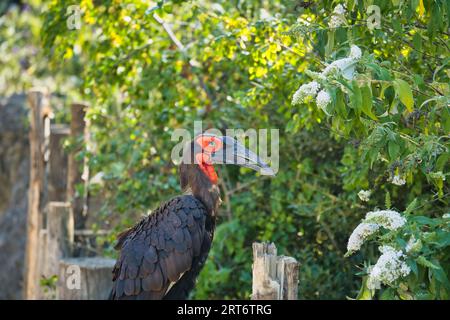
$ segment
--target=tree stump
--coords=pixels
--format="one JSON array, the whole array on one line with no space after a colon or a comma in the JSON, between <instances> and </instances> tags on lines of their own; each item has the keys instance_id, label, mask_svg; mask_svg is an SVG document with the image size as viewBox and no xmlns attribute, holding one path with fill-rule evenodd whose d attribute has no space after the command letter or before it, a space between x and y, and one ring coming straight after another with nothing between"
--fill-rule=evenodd
<instances>
[{"instance_id":1,"label":"tree stump","mask_svg":"<svg viewBox=\"0 0 450 320\"><path fill-rule=\"evenodd\" d=\"M261 243L253 243L253 273L252 300L296 300L298 297L298 263L293 257L277 256L277 250L275 244Z\"/></svg>"},{"instance_id":2,"label":"tree stump","mask_svg":"<svg viewBox=\"0 0 450 320\"><path fill-rule=\"evenodd\" d=\"M98 257L93 257L89 258L70 258L61 260L59 266L60 270L59 274L58 289L58 299L65 300L103 300L107 299L112 288L112 270L115 263L114 259Z\"/></svg>"}]
</instances>

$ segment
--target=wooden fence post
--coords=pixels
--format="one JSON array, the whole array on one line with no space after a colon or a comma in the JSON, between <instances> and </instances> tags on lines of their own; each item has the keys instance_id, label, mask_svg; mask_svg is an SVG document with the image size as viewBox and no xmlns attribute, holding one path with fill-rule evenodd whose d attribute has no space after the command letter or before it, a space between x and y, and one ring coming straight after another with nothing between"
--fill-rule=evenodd
<instances>
[{"instance_id":1,"label":"wooden fence post","mask_svg":"<svg viewBox=\"0 0 450 320\"><path fill-rule=\"evenodd\" d=\"M47 259L47 230L45 229L40 229L39 232L39 241L38 258L38 262L37 267L39 280L43 275L44 277L44 270L46 269ZM40 286L38 288L38 292L36 298L37 299L46 299L47 295L44 289Z\"/></svg>"},{"instance_id":2,"label":"wooden fence post","mask_svg":"<svg viewBox=\"0 0 450 320\"><path fill-rule=\"evenodd\" d=\"M60 262L60 267L58 287L58 299L65 300L103 300L107 299L112 288L112 270L115 263L114 259L95 257L88 258L78 258L62 259Z\"/></svg>"},{"instance_id":3,"label":"wooden fence post","mask_svg":"<svg viewBox=\"0 0 450 320\"><path fill-rule=\"evenodd\" d=\"M85 227L86 217L85 206L83 202L84 198L76 192L76 185L83 183L82 174L82 167L85 161L77 161L76 157L76 153L80 151L78 148L69 154L68 163L67 188L67 200L71 203L76 229L84 229ZM84 119L87 106L86 104L78 103L71 104L71 112L70 135L72 140L76 141L76 140L80 141L83 136L84 138L85 126L85 121Z\"/></svg>"},{"instance_id":4,"label":"wooden fence post","mask_svg":"<svg viewBox=\"0 0 450 320\"><path fill-rule=\"evenodd\" d=\"M74 220L70 208L70 204L67 202L49 202L47 209L47 240L46 253L47 267L45 271L46 276L59 275L59 259L71 256L74 238Z\"/></svg>"},{"instance_id":5,"label":"wooden fence post","mask_svg":"<svg viewBox=\"0 0 450 320\"><path fill-rule=\"evenodd\" d=\"M27 235L25 255L24 282L24 297L27 299L35 299L39 291L38 265L39 233L42 216L41 211L45 202L45 169L46 147L46 141L48 141L50 121L49 116L51 112L49 102L49 95L47 90L34 88L28 94L28 100L30 107L30 130L29 134L30 150L30 176L28 196Z\"/></svg>"},{"instance_id":6,"label":"wooden fence post","mask_svg":"<svg viewBox=\"0 0 450 320\"><path fill-rule=\"evenodd\" d=\"M254 242L253 245L253 273L252 300L296 300L298 297L298 263L293 257L277 256L277 250L275 244L261 243Z\"/></svg>"},{"instance_id":7,"label":"wooden fence post","mask_svg":"<svg viewBox=\"0 0 450 320\"><path fill-rule=\"evenodd\" d=\"M50 279L54 276L58 276L59 272L59 259L71 256L74 238L74 222L69 202L49 202L45 210L46 222L46 229L40 229L39 258L39 279ZM40 287L38 299L53 299L56 295L56 291L52 286L49 287Z\"/></svg>"},{"instance_id":8,"label":"wooden fence post","mask_svg":"<svg viewBox=\"0 0 450 320\"><path fill-rule=\"evenodd\" d=\"M69 135L70 129L67 125L53 124L50 127L50 144L49 146L50 150L48 180L48 201L67 201L67 179L68 161L68 157L63 147L63 142Z\"/></svg>"},{"instance_id":9,"label":"wooden fence post","mask_svg":"<svg viewBox=\"0 0 450 320\"><path fill-rule=\"evenodd\" d=\"M276 274L276 262L277 252L274 244L269 244L253 243L253 255L254 259L253 266L253 277L252 296L252 300L279 300L280 284L274 281Z\"/></svg>"}]
</instances>

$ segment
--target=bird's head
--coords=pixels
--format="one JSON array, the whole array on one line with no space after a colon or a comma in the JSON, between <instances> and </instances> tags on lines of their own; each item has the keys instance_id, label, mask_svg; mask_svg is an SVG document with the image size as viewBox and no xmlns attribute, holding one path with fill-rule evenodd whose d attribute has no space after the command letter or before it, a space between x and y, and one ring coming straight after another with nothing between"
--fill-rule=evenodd
<instances>
[{"instance_id":1,"label":"bird's head","mask_svg":"<svg viewBox=\"0 0 450 320\"><path fill-rule=\"evenodd\" d=\"M204 133L196 136L190 143L188 143L183 151L183 158L182 162L185 164L191 164L197 167L209 179L212 184L217 184L218 177L214 168L214 164L236 165L253 169L263 175L274 175L273 170L257 155L238 142L236 139L228 136L220 136Z\"/></svg>"},{"instance_id":2,"label":"bird's head","mask_svg":"<svg viewBox=\"0 0 450 320\"><path fill-rule=\"evenodd\" d=\"M180 183L183 190L191 190L193 195L201 199L208 209L214 215L220 203L220 193L217 185L218 181L218 177L214 167L215 164L235 165L250 168L264 175L274 175L273 170L253 152L248 149L233 138L226 136L221 136L203 133L197 136L191 141L184 146L182 160L180 166Z\"/></svg>"}]
</instances>

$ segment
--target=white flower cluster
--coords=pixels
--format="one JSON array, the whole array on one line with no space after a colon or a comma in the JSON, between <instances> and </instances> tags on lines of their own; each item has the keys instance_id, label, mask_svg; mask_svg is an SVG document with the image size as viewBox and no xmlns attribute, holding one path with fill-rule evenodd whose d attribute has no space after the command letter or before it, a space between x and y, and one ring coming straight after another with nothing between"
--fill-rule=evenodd
<instances>
[{"instance_id":1,"label":"white flower cluster","mask_svg":"<svg viewBox=\"0 0 450 320\"><path fill-rule=\"evenodd\" d=\"M369 190L360 190L358 193L358 197L359 197L361 201L368 202L370 199L371 191Z\"/></svg>"},{"instance_id":2,"label":"white flower cluster","mask_svg":"<svg viewBox=\"0 0 450 320\"><path fill-rule=\"evenodd\" d=\"M361 58L362 52L360 48L356 45L352 45L350 49L349 57L339 59L335 61L330 64L322 71L321 75L324 77L334 73L341 73L346 80L351 80L354 74L356 62Z\"/></svg>"},{"instance_id":3,"label":"white flower cluster","mask_svg":"<svg viewBox=\"0 0 450 320\"><path fill-rule=\"evenodd\" d=\"M324 89L318 92L321 87L319 83L316 80L321 81L326 81L327 76L338 73L342 74L343 77L349 80L353 78L356 63L361 57L362 53L360 48L355 45L351 45L349 57L345 58L339 59L326 66L320 73L307 70L306 73L315 80L308 83L301 86L299 88L294 94L292 100L292 105L304 103L305 101L316 97L316 102L317 106L326 112L325 108L332 100L329 92Z\"/></svg>"},{"instance_id":4,"label":"white flower cluster","mask_svg":"<svg viewBox=\"0 0 450 320\"><path fill-rule=\"evenodd\" d=\"M344 7L340 4L339 4L335 6L331 17L328 25L329 25L330 28L335 29L345 24L345 16L344 16L346 12Z\"/></svg>"},{"instance_id":5,"label":"white flower cluster","mask_svg":"<svg viewBox=\"0 0 450 320\"><path fill-rule=\"evenodd\" d=\"M390 246L383 246L379 248L379 249L382 254L370 272L367 283L367 287L370 289L379 289L381 284L392 285L398 278L407 276L411 271L410 267L403 261L404 255L402 251L398 251L394 248Z\"/></svg>"},{"instance_id":6,"label":"white flower cluster","mask_svg":"<svg viewBox=\"0 0 450 320\"><path fill-rule=\"evenodd\" d=\"M392 210L379 210L377 211L368 212L366 215L365 221L370 222L376 223L381 226L387 229L391 230L395 230L401 227L406 223L406 219L397 212Z\"/></svg>"},{"instance_id":7,"label":"white flower cluster","mask_svg":"<svg viewBox=\"0 0 450 320\"><path fill-rule=\"evenodd\" d=\"M302 103L308 98L314 98L320 88L320 84L315 81L313 81L306 84L304 84L294 93L292 101L292 105L296 105Z\"/></svg>"},{"instance_id":8,"label":"white flower cluster","mask_svg":"<svg viewBox=\"0 0 450 320\"><path fill-rule=\"evenodd\" d=\"M400 176L399 175L395 175L392 179L392 181L391 179L392 184L400 186L405 184L406 182L406 180Z\"/></svg>"},{"instance_id":9,"label":"white flower cluster","mask_svg":"<svg viewBox=\"0 0 450 320\"><path fill-rule=\"evenodd\" d=\"M350 236L348 241L347 248L347 256L359 250L367 238L372 235L378 231L380 227L383 227L390 230L395 230L401 227L406 223L406 219L397 212L392 210L382 210L378 211L372 211L367 213L365 218L354 230Z\"/></svg>"},{"instance_id":10,"label":"white flower cluster","mask_svg":"<svg viewBox=\"0 0 450 320\"><path fill-rule=\"evenodd\" d=\"M316 99L316 103L318 107L325 111L325 107L330 103L331 103L331 97L327 91L323 90L321 90L317 95Z\"/></svg>"},{"instance_id":11,"label":"white flower cluster","mask_svg":"<svg viewBox=\"0 0 450 320\"><path fill-rule=\"evenodd\" d=\"M359 224L352 233L348 241L347 247L347 251L348 253L352 253L358 251L361 247L367 238L373 234L379 229L379 225L374 223L368 223L362 222L364 223Z\"/></svg>"},{"instance_id":12,"label":"white flower cluster","mask_svg":"<svg viewBox=\"0 0 450 320\"><path fill-rule=\"evenodd\" d=\"M358 46L354 45L352 45L350 49L349 59L350 58L354 60L358 60L360 59L362 55L362 51L361 50Z\"/></svg>"}]
</instances>

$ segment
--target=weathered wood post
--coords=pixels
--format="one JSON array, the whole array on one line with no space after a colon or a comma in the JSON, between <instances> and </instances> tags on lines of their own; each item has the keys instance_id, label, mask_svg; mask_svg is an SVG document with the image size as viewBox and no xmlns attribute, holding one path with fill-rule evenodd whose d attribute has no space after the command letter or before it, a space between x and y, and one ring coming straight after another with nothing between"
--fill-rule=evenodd
<instances>
[{"instance_id":1,"label":"weathered wood post","mask_svg":"<svg viewBox=\"0 0 450 320\"><path fill-rule=\"evenodd\" d=\"M46 252L46 263L45 276L59 275L59 262L61 258L70 257L72 252L74 237L74 220L70 208L70 204L67 202L49 202L47 209L47 229Z\"/></svg>"},{"instance_id":2,"label":"weathered wood post","mask_svg":"<svg viewBox=\"0 0 450 320\"><path fill-rule=\"evenodd\" d=\"M296 300L298 297L298 263L293 257L277 256L277 250L275 244L261 243L254 242L253 245L253 275L252 300Z\"/></svg>"},{"instance_id":3,"label":"weathered wood post","mask_svg":"<svg viewBox=\"0 0 450 320\"><path fill-rule=\"evenodd\" d=\"M39 240L38 259L37 268L38 272L37 273L40 279L41 278L42 278L44 274L44 270L46 269L47 259L47 229L42 229L42 227L39 231ZM36 298L37 299L47 299L47 294L44 289L40 285L38 288L38 292Z\"/></svg>"},{"instance_id":4,"label":"weathered wood post","mask_svg":"<svg viewBox=\"0 0 450 320\"><path fill-rule=\"evenodd\" d=\"M76 186L83 183L82 177L84 161L77 161L76 154L81 150L78 148L71 151L69 155L68 162L67 187L67 200L71 203L75 224L76 229L85 229L86 215L84 201L85 198L76 192ZM75 103L71 105L71 112L70 135L72 141L82 141L85 133L85 113L88 105L81 103Z\"/></svg>"},{"instance_id":5,"label":"weathered wood post","mask_svg":"<svg viewBox=\"0 0 450 320\"><path fill-rule=\"evenodd\" d=\"M39 263L38 251L39 247L39 233L42 217L42 211L46 196L45 192L46 150L50 128L50 115L51 111L49 101L49 96L48 91L44 88L32 88L28 94L28 100L30 107L30 130L29 134L30 148L30 177L28 199L27 236L25 255L24 282L24 297L27 299L35 299L39 291L38 263Z\"/></svg>"},{"instance_id":6,"label":"weathered wood post","mask_svg":"<svg viewBox=\"0 0 450 320\"><path fill-rule=\"evenodd\" d=\"M276 275L276 263L277 251L274 244L267 244L253 243L253 255L254 259L253 266L253 277L252 296L252 300L279 300L280 284L275 281Z\"/></svg>"},{"instance_id":7,"label":"weathered wood post","mask_svg":"<svg viewBox=\"0 0 450 320\"><path fill-rule=\"evenodd\" d=\"M50 143L49 147L50 151L49 159L48 186L48 201L66 201L67 197L67 180L68 160L68 156L63 147L63 141L70 135L70 129L67 125L55 124L51 124L50 129Z\"/></svg>"},{"instance_id":8,"label":"weathered wood post","mask_svg":"<svg viewBox=\"0 0 450 320\"><path fill-rule=\"evenodd\" d=\"M46 229L41 229L40 232L41 239L39 245L39 279L50 279L54 276L58 276L59 272L59 259L66 257L70 257L72 252L74 237L74 222L69 202L49 202L46 207L45 211L46 221ZM57 295L53 287L39 287L39 299L51 299Z\"/></svg>"},{"instance_id":9,"label":"weathered wood post","mask_svg":"<svg viewBox=\"0 0 450 320\"><path fill-rule=\"evenodd\" d=\"M59 266L60 268L58 286L58 299L65 300L103 300L108 298L112 285L112 270L115 263L114 259L99 257L92 257L88 258L75 258L61 259Z\"/></svg>"}]
</instances>

